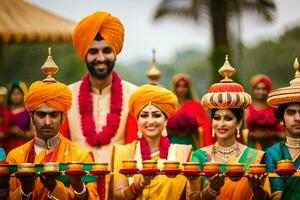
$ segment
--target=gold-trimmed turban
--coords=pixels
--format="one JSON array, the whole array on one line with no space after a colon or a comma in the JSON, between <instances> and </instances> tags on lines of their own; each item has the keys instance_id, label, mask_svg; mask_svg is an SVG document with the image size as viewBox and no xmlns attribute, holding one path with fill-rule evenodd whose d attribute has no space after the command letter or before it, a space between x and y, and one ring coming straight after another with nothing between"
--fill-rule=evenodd
<instances>
[{"instance_id":1,"label":"gold-trimmed turban","mask_svg":"<svg viewBox=\"0 0 300 200\"><path fill-rule=\"evenodd\" d=\"M209 89L207 94L205 94L202 98L201 103L203 107L210 109L219 109L238 108L243 109L247 107L251 102L251 96L247 93L245 92L243 87L239 84L234 82L230 77L235 73L235 69L231 67L227 57L226 56L226 60L223 66L219 69L219 73L226 78L223 79L218 83L213 84Z\"/></svg>"},{"instance_id":2,"label":"gold-trimmed turban","mask_svg":"<svg viewBox=\"0 0 300 200\"><path fill-rule=\"evenodd\" d=\"M124 36L125 31L123 26L120 20L109 13L105 12L96 12L82 19L76 26L73 32L73 44L76 51L81 59L85 60L86 55L89 48L97 33L99 33L109 45L112 49L114 54L117 55L121 52L123 46Z\"/></svg>"},{"instance_id":3,"label":"gold-trimmed turban","mask_svg":"<svg viewBox=\"0 0 300 200\"><path fill-rule=\"evenodd\" d=\"M37 82L32 83L27 94L24 99L24 103L25 107L28 111L33 111L37 109L46 104L62 112L66 112L71 106L72 101L71 98L72 95L70 89L64 84L59 82L51 83L47 83L40 81L35 81Z\"/></svg>"},{"instance_id":4,"label":"gold-trimmed turban","mask_svg":"<svg viewBox=\"0 0 300 200\"><path fill-rule=\"evenodd\" d=\"M158 86L147 84L140 87L134 92L130 98L129 103L129 109L131 114L137 118L138 118L139 114L143 108L151 102L152 104L156 106L168 117L175 112L178 101L177 97L169 90Z\"/></svg>"},{"instance_id":5,"label":"gold-trimmed turban","mask_svg":"<svg viewBox=\"0 0 300 200\"><path fill-rule=\"evenodd\" d=\"M291 103L300 103L300 76L298 59L296 57L294 64L294 69L296 70L295 77L291 82L290 80L290 86L279 88L274 90L269 93L269 96L267 102L269 106L276 108L280 105L282 104Z\"/></svg>"}]
</instances>

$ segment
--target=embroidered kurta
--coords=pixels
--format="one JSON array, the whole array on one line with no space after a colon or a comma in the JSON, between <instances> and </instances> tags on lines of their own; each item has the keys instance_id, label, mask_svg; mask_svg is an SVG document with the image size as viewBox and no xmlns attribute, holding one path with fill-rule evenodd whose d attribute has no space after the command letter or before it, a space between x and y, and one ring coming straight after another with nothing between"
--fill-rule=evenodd
<instances>
[{"instance_id":1,"label":"embroidered kurta","mask_svg":"<svg viewBox=\"0 0 300 200\"><path fill-rule=\"evenodd\" d=\"M272 193L278 191L283 191L283 193L281 199L284 199L295 200L300 198L300 177L298 176L292 176L290 177L289 177L285 180L281 178L277 177L271 177L269 178L271 185L271 189ZM277 161L286 159L288 160L292 160L291 156L287 147L283 141L275 144L271 147L266 150L266 154L264 158L264 161L267 167L267 171L271 173L277 168ZM300 156L298 156L293 162L295 169L299 169L300 167Z\"/></svg>"},{"instance_id":2,"label":"embroidered kurta","mask_svg":"<svg viewBox=\"0 0 300 200\"><path fill-rule=\"evenodd\" d=\"M60 143L52 153L51 157L43 150L36 155L35 154L34 163L43 163L47 158L47 161L55 162L59 162L80 161L86 163L90 163L94 161L91 151L81 147L62 136ZM33 146L34 140L32 140L19 147L14 149L9 153L7 157L7 161L11 164L24 163L28 162L29 156ZM74 194L73 189L65 187L62 182L57 181L57 184L50 196L56 197L58 199L74 199ZM35 186L32 195L32 199L40 200L41 199L47 199L48 189L44 187L38 177L35 181ZM10 180L10 199L22 199L20 188L20 181L16 178L12 177ZM99 199L97 192L96 183L88 183L86 186L89 192L89 199Z\"/></svg>"},{"instance_id":3,"label":"embroidered kurta","mask_svg":"<svg viewBox=\"0 0 300 200\"><path fill-rule=\"evenodd\" d=\"M113 145L118 144L124 144L125 138L125 133L128 114L128 104L129 98L133 92L137 87L129 82L122 81L123 97L122 110L121 114L119 127L117 133L112 139L110 144L97 147L92 147L85 142L85 137L82 132L81 119L79 108L79 104L78 100L79 92L80 85L82 81L77 82L69 86L72 92L72 106L68 113L68 123L70 134L70 140L84 147L91 149L95 157L96 162L106 162L110 163ZM101 131L106 124L106 115L110 112L111 94L111 85L110 85L103 89L101 95L98 89L92 87L93 109L93 115L95 122L96 128L96 132Z\"/></svg>"}]
</instances>

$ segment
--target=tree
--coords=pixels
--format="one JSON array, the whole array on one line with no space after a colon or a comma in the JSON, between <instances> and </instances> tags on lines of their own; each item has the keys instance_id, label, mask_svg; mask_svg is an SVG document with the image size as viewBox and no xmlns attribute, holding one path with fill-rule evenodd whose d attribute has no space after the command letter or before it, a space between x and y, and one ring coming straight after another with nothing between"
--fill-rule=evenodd
<instances>
[{"instance_id":1,"label":"tree","mask_svg":"<svg viewBox=\"0 0 300 200\"><path fill-rule=\"evenodd\" d=\"M230 55L231 51L230 46L231 46L228 35L229 25L229 21L234 18L239 20L242 12L245 9L256 11L262 16L264 20L268 21L272 21L273 17L273 12L271 12L275 10L275 3L271 0L162 0L162 1L155 12L154 19L156 20L163 17L168 16L179 16L192 19L197 22L201 19L201 17L204 13L208 14L211 24L212 28L213 48L211 52L210 58L212 67L212 81L215 82L219 79L217 71L224 62L225 55L228 54Z\"/></svg>"}]
</instances>

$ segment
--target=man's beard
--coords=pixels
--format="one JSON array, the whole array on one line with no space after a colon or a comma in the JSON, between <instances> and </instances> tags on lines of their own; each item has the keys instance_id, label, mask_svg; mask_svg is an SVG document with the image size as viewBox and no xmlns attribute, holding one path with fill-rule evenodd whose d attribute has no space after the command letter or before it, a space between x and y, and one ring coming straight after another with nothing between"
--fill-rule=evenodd
<instances>
[{"instance_id":1,"label":"man's beard","mask_svg":"<svg viewBox=\"0 0 300 200\"><path fill-rule=\"evenodd\" d=\"M105 79L112 71L114 67L115 63L115 61L107 61L107 60L103 62L97 61L93 61L89 63L87 61L86 65L88 70L92 76L98 79ZM96 69L96 65L100 65L98 64L103 64L107 66L105 68L100 70L101 69Z\"/></svg>"}]
</instances>

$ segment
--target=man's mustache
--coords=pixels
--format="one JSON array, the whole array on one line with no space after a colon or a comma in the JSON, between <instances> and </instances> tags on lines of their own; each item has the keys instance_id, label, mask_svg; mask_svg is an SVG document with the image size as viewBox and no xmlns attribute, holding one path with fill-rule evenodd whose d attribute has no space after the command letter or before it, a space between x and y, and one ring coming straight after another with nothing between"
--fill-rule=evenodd
<instances>
[{"instance_id":1,"label":"man's mustache","mask_svg":"<svg viewBox=\"0 0 300 200\"><path fill-rule=\"evenodd\" d=\"M94 61L92 64L93 66L101 64L108 64L108 61L104 60L106 61L102 61L96 60L98 61Z\"/></svg>"}]
</instances>

